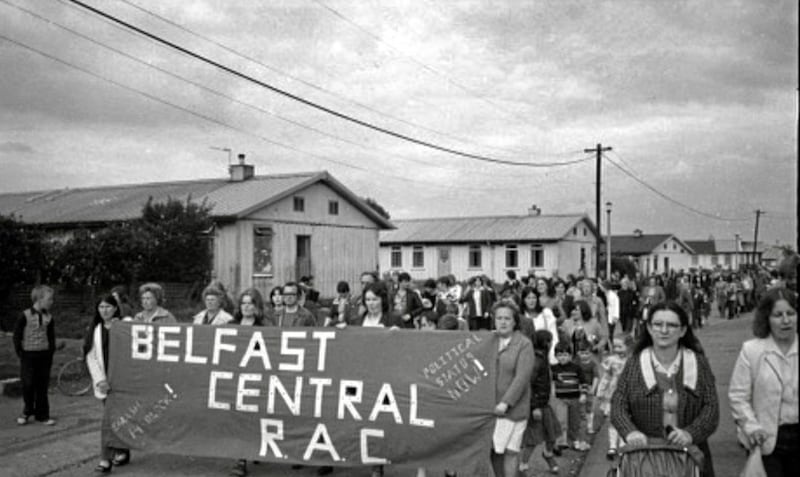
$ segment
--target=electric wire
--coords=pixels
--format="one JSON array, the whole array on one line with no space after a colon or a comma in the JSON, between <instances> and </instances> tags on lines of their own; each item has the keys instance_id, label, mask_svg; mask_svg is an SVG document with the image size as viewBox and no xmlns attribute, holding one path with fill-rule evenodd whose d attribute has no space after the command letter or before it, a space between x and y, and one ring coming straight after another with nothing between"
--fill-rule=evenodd
<instances>
[{"instance_id":1,"label":"electric wire","mask_svg":"<svg viewBox=\"0 0 800 477\"><path fill-rule=\"evenodd\" d=\"M442 78L450 84L461 90L471 96L483 101L499 111L513 116L527 124L528 120L517 113L503 107L482 95L455 81L443 73L410 55L404 53L368 29L331 7L319 0L310 0L335 16L354 27L379 43L385 45L397 54L410 61L427 71Z\"/></svg>"},{"instance_id":2,"label":"electric wire","mask_svg":"<svg viewBox=\"0 0 800 477\"><path fill-rule=\"evenodd\" d=\"M211 44L234 55L258 65L274 73L281 75L315 90L332 96L338 99L355 105L373 113L424 131L476 146L514 154L531 154L524 151L498 147L479 143L466 138L425 126L377 109L369 105L350 98L267 64L253 57L240 52L224 44L188 28L183 25L156 13L128 0L117 0L127 5L172 26L184 32ZM573 155L579 151L568 151L561 153L554 153L549 155Z\"/></svg>"},{"instance_id":3,"label":"electric wire","mask_svg":"<svg viewBox=\"0 0 800 477\"><path fill-rule=\"evenodd\" d=\"M416 163L424 166L452 170L446 166L407 157L372 146L367 145L333 134L324 131L317 128L289 118L247 102L243 101L168 70L155 65L115 48L48 18L42 16L32 11L14 4L5 0L0 0L0 2L24 12L33 17L81 38L100 47L108 50L146 67L151 68L171 77L187 83L197 88L246 107L323 136L352 145L361 149L374 151L403 160Z\"/></svg>"},{"instance_id":4,"label":"electric wire","mask_svg":"<svg viewBox=\"0 0 800 477\"><path fill-rule=\"evenodd\" d=\"M602 154L608 162L635 181L663 199L678 206L701 216L716 220L730 222L741 222L750 221L750 218L740 218L724 217L703 211L683 203L660 191L619 164L605 153Z\"/></svg>"},{"instance_id":5,"label":"electric wire","mask_svg":"<svg viewBox=\"0 0 800 477\"><path fill-rule=\"evenodd\" d=\"M49 59L68 67L126 90L143 96L153 101L191 115L203 120L246 135L254 137L264 142L320 160L371 174L375 174L415 185L434 186L444 189L461 190L467 190L479 192L495 192L497 188L479 188L462 185L454 186L443 185L439 183L408 178L366 168L341 161L322 155L301 149L269 138L254 132L243 129L207 115L169 101L154 95L122 83L94 72L88 69L57 57L25 43L18 41L0 33L0 39ZM529 187L521 187L518 189L526 189Z\"/></svg>"},{"instance_id":6,"label":"electric wire","mask_svg":"<svg viewBox=\"0 0 800 477\"><path fill-rule=\"evenodd\" d=\"M134 31L141 35L209 65L295 101L341 119L389 136L421 146L455 155L480 161L510 166L543 168L567 166L589 160L585 158L561 162L541 163L519 162L500 159L466 152L439 145L385 128L337 111L274 86L203 56L118 18L79 0L66 0L72 3Z\"/></svg>"}]
</instances>

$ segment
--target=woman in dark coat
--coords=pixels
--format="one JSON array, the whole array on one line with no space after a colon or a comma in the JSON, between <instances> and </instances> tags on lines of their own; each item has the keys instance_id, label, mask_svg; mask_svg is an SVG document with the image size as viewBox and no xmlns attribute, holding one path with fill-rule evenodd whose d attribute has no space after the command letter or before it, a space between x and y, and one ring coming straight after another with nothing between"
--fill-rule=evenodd
<instances>
[{"instance_id":1,"label":"woman in dark coat","mask_svg":"<svg viewBox=\"0 0 800 477\"><path fill-rule=\"evenodd\" d=\"M611 402L611 421L628 446L644 445L660 441L684 447L695 445L704 453L703 477L714 477L713 465L707 440L715 431L719 422L719 410L714 376L698 340L694 336L685 309L672 302L663 302L654 305L650 310L646 325L646 333L641 333L633 354L624 367Z\"/></svg>"}]
</instances>

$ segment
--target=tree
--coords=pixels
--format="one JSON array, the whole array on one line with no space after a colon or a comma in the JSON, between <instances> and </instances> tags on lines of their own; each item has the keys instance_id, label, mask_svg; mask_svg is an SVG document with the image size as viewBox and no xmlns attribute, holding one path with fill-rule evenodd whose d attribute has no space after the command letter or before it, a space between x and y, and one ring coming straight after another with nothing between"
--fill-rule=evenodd
<instances>
[{"instance_id":1,"label":"tree","mask_svg":"<svg viewBox=\"0 0 800 477\"><path fill-rule=\"evenodd\" d=\"M179 281L188 282L207 280L211 265L211 252L208 235L213 226L210 216L210 209L205 202L200 204L192 203L189 197L185 204L175 199L169 198L165 203L156 203L150 198L143 209L140 232L144 242L138 275L139 280Z\"/></svg>"},{"instance_id":2,"label":"tree","mask_svg":"<svg viewBox=\"0 0 800 477\"><path fill-rule=\"evenodd\" d=\"M14 215L8 217L0 216L0 304L7 304L9 295L15 285L24 284L34 284L39 280L40 272L44 261L41 236L36 229L17 220ZM9 325L5 321L0 324L5 329Z\"/></svg>"},{"instance_id":3,"label":"tree","mask_svg":"<svg viewBox=\"0 0 800 477\"><path fill-rule=\"evenodd\" d=\"M365 197L364 199L366 203L380 215L388 220L391 218L389 212L374 199L370 197Z\"/></svg>"}]
</instances>

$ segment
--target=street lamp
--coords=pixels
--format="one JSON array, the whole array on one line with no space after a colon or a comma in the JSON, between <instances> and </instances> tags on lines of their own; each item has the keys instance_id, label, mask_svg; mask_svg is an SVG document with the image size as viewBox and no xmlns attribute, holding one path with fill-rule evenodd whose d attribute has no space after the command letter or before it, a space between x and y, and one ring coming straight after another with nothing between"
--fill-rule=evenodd
<instances>
[{"instance_id":1,"label":"street lamp","mask_svg":"<svg viewBox=\"0 0 800 477\"><path fill-rule=\"evenodd\" d=\"M606 255L606 280L610 282L611 278L611 211L612 203L610 202L606 202L607 224Z\"/></svg>"}]
</instances>

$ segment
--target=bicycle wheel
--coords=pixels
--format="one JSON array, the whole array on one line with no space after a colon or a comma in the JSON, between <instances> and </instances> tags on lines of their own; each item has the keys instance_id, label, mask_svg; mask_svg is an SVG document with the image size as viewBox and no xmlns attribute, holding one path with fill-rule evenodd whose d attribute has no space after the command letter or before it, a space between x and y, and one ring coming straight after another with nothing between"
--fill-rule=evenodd
<instances>
[{"instance_id":1,"label":"bicycle wheel","mask_svg":"<svg viewBox=\"0 0 800 477\"><path fill-rule=\"evenodd\" d=\"M66 395L73 396L78 396L86 394L92 388L92 379L84 360L81 356L64 364L60 369L57 380L57 384L60 391Z\"/></svg>"}]
</instances>

